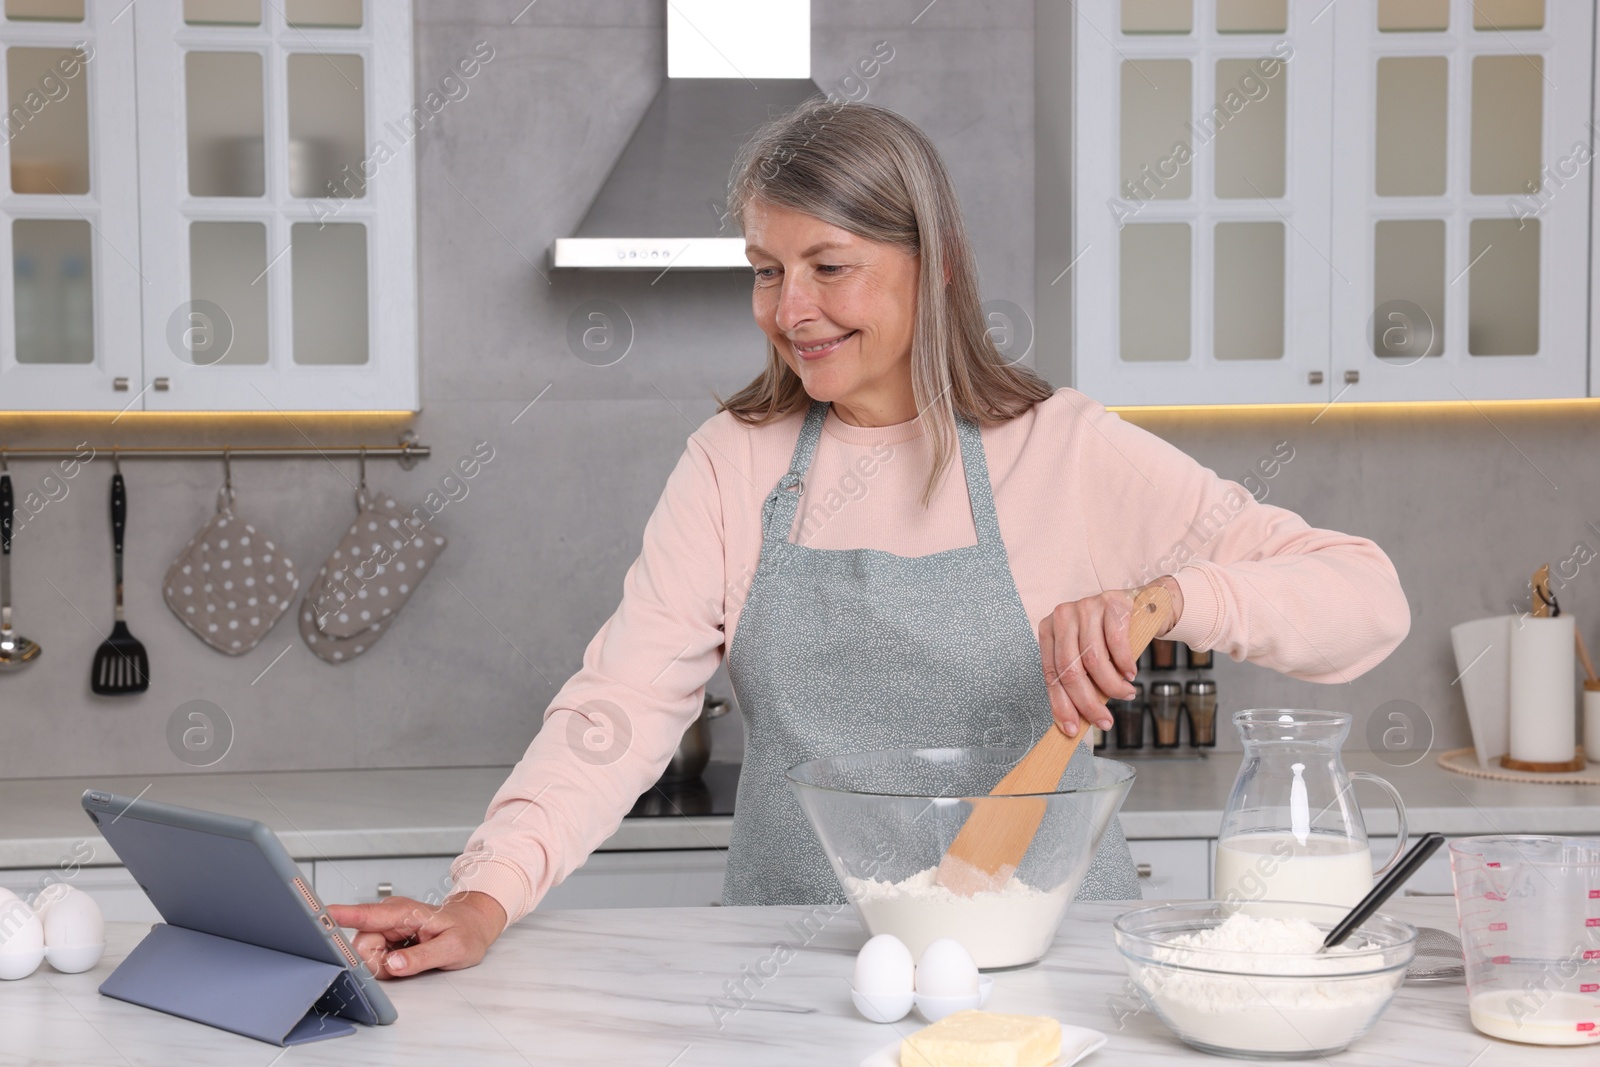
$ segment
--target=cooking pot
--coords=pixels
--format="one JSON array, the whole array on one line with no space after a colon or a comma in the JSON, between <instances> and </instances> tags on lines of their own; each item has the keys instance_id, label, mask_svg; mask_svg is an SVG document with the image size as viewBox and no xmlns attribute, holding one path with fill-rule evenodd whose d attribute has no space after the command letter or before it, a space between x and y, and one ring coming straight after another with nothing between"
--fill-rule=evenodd
<instances>
[{"instance_id":1,"label":"cooking pot","mask_svg":"<svg viewBox=\"0 0 1600 1067\"><path fill-rule=\"evenodd\" d=\"M664 784L677 783L694 780L700 776L709 762L711 753L710 721L727 713L731 709L727 698L714 697L708 693L705 697L701 713L685 732L659 781Z\"/></svg>"}]
</instances>

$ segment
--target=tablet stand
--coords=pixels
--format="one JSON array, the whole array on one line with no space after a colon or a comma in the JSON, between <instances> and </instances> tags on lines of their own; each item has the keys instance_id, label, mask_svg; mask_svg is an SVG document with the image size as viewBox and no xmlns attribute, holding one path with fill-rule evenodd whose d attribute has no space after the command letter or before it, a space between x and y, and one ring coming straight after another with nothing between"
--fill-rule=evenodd
<instances>
[{"instance_id":1,"label":"tablet stand","mask_svg":"<svg viewBox=\"0 0 1600 1067\"><path fill-rule=\"evenodd\" d=\"M98 989L102 994L283 1047L354 1033L355 1026L334 1014L357 999L348 972L339 966L177 926L157 923Z\"/></svg>"}]
</instances>

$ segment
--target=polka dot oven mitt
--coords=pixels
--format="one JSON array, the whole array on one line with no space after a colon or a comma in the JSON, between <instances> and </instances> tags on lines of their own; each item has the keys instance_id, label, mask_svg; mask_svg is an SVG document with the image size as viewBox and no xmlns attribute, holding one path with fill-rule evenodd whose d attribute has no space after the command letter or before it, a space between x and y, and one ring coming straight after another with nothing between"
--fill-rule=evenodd
<instances>
[{"instance_id":1,"label":"polka dot oven mitt","mask_svg":"<svg viewBox=\"0 0 1600 1067\"><path fill-rule=\"evenodd\" d=\"M392 618L375 624L352 638L337 638L322 632L315 626L316 610L313 605L314 595L309 591L300 606L299 631L312 652L329 663L339 663L359 656L373 645L387 628Z\"/></svg>"},{"instance_id":2,"label":"polka dot oven mitt","mask_svg":"<svg viewBox=\"0 0 1600 1067\"><path fill-rule=\"evenodd\" d=\"M312 612L308 621L302 609L301 626L312 649L327 660L346 659L357 653L356 643L369 647L405 603L448 541L413 514L402 512L391 494L374 491L358 494L358 517L313 582L305 602ZM355 642L339 648L334 642Z\"/></svg>"},{"instance_id":3,"label":"polka dot oven mitt","mask_svg":"<svg viewBox=\"0 0 1600 1067\"><path fill-rule=\"evenodd\" d=\"M241 655L256 647L294 601L300 586L292 561L277 550L276 543L233 513L231 495L220 492L217 513L199 530L169 568L164 583L164 600L181 621L204 642L224 654Z\"/></svg>"}]
</instances>

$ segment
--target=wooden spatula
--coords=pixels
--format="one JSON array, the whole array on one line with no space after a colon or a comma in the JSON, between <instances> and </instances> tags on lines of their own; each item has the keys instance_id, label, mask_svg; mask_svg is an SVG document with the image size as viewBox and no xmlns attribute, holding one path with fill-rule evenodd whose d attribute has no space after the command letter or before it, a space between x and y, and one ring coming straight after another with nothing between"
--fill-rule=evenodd
<instances>
[{"instance_id":1,"label":"wooden spatula","mask_svg":"<svg viewBox=\"0 0 1600 1067\"><path fill-rule=\"evenodd\" d=\"M937 883L964 897L980 891L998 891L1008 883L1027 851L1045 815L1047 802L1043 797L999 802L978 801L938 866ZM1085 723L1075 737L1069 737L1053 722L1044 734L990 792L992 797L1055 791L1075 750L1089 729ZM1150 585L1136 596L1130 622L1130 643L1135 659L1167 624L1171 609L1171 595L1163 586ZM1097 698L1104 704L1107 698L1096 689Z\"/></svg>"}]
</instances>

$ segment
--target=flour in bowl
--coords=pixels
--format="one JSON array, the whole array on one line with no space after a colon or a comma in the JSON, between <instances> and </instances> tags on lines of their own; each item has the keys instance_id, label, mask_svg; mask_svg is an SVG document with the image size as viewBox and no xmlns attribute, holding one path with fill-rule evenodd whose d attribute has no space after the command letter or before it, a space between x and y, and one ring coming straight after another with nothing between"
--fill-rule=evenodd
<instances>
[{"instance_id":1,"label":"flour in bowl","mask_svg":"<svg viewBox=\"0 0 1600 1067\"><path fill-rule=\"evenodd\" d=\"M1373 974L1382 965L1347 942L1315 957L1326 934L1305 918L1272 918L1236 913L1215 927L1173 937L1151 952L1151 957L1174 967L1129 962L1137 985L1167 1023L1189 1042L1221 1049L1269 1053L1325 1051L1342 1048L1370 1026L1404 978L1404 966Z\"/></svg>"},{"instance_id":2,"label":"flour in bowl","mask_svg":"<svg viewBox=\"0 0 1600 1067\"><path fill-rule=\"evenodd\" d=\"M932 866L897 882L846 877L843 886L858 908L871 934L891 933L905 943L916 958L935 939L948 936L963 944L979 967L1003 967L1032 962L1043 956L1053 939L1070 899L1066 885L1047 892L1030 886L1013 876L1001 890L962 896L937 884L937 866Z\"/></svg>"}]
</instances>

